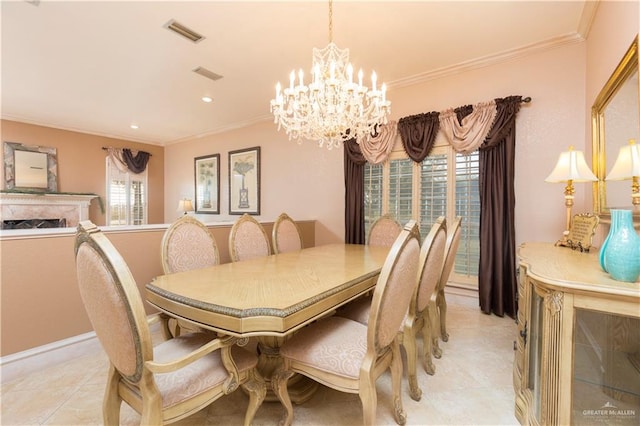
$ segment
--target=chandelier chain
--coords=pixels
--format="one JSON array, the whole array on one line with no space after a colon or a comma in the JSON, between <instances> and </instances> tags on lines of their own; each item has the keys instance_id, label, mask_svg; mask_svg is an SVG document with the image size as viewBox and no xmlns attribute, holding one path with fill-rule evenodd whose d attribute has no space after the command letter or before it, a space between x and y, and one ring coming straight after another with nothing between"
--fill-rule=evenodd
<instances>
[{"instance_id":1,"label":"chandelier chain","mask_svg":"<svg viewBox=\"0 0 640 426\"><path fill-rule=\"evenodd\" d=\"M333 26L332 17L333 15L332 0L330 0L329 3L329 43L332 43L333 41Z\"/></svg>"}]
</instances>

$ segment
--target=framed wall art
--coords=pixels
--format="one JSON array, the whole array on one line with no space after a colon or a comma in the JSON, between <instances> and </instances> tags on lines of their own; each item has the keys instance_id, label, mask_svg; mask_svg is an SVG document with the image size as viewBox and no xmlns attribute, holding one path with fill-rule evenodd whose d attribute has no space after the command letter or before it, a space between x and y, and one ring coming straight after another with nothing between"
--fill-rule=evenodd
<instances>
[{"instance_id":1,"label":"framed wall art","mask_svg":"<svg viewBox=\"0 0 640 426\"><path fill-rule=\"evenodd\" d=\"M260 147L254 147L245 149L229 152L229 214L242 214L246 213L256 215L260 215Z\"/></svg>"},{"instance_id":2,"label":"framed wall art","mask_svg":"<svg viewBox=\"0 0 640 426\"><path fill-rule=\"evenodd\" d=\"M214 154L206 156L198 157L194 158L195 186L195 212L206 214L220 214L220 154Z\"/></svg>"}]
</instances>

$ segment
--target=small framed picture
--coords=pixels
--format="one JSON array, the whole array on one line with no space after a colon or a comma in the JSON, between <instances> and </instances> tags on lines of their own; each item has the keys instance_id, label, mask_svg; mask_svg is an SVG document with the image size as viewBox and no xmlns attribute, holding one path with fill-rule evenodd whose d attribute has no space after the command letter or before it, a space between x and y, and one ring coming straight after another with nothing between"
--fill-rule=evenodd
<instances>
[{"instance_id":1,"label":"small framed picture","mask_svg":"<svg viewBox=\"0 0 640 426\"><path fill-rule=\"evenodd\" d=\"M256 215L260 215L260 147L253 147L251 148L229 152L229 214L242 214L246 213Z\"/></svg>"},{"instance_id":2,"label":"small framed picture","mask_svg":"<svg viewBox=\"0 0 640 426\"><path fill-rule=\"evenodd\" d=\"M209 156L196 157L194 161L195 185L195 212L207 214L220 214L220 154L207 155Z\"/></svg>"}]
</instances>

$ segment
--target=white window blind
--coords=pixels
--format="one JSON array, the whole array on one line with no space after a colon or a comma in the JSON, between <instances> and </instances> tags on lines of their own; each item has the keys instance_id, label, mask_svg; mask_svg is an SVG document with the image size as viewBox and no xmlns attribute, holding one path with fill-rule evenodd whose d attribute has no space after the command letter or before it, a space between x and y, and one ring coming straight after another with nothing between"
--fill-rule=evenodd
<instances>
[{"instance_id":1,"label":"white window blind","mask_svg":"<svg viewBox=\"0 0 640 426\"><path fill-rule=\"evenodd\" d=\"M421 236L424 238L438 217L442 216L447 217L448 164L446 154L428 156L421 164L419 206L420 204L420 215L419 219Z\"/></svg>"},{"instance_id":2,"label":"white window blind","mask_svg":"<svg viewBox=\"0 0 640 426\"><path fill-rule=\"evenodd\" d=\"M147 223L147 171L137 174L129 172L122 172L114 165L109 157L106 158L107 163L106 167L107 171L107 221L107 225L139 225Z\"/></svg>"},{"instance_id":3,"label":"white window blind","mask_svg":"<svg viewBox=\"0 0 640 426\"><path fill-rule=\"evenodd\" d=\"M382 215L383 179L383 168L381 164L375 165L369 165L365 168L364 179L364 205L365 227L365 237L367 236L371 225L378 217Z\"/></svg>"},{"instance_id":4,"label":"white window blind","mask_svg":"<svg viewBox=\"0 0 640 426\"><path fill-rule=\"evenodd\" d=\"M420 164L416 164L403 153L396 152L390 160L381 165L365 165L365 228L367 232L373 222L382 214L390 214L403 225L411 219L419 220L421 236L424 238L437 218L444 215L450 223L456 216L462 216L461 240L450 280L468 286L477 287L477 280L479 256L479 218L480 214L479 193L479 153L475 152L467 156L456 153L449 145L435 147L430 155Z\"/></svg>"},{"instance_id":5,"label":"white window blind","mask_svg":"<svg viewBox=\"0 0 640 426\"><path fill-rule=\"evenodd\" d=\"M397 159L389 161L389 192L387 209L385 213L391 214L399 223L403 224L412 219L413 185L413 161L408 159Z\"/></svg>"},{"instance_id":6,"label":"white window blind","mask_svg":"<svg viewBox=\"0 0 640 426\"><path fill-rule=\"evenodd\" d=\"M479 183L479 155L477 151L469 155L456 154L456 166L455 215L463 218L461 226L461 237L454 267L455 274L471 277L477 277L479 264L479 236L480 214Z\"/></svg>"}]
</instances>

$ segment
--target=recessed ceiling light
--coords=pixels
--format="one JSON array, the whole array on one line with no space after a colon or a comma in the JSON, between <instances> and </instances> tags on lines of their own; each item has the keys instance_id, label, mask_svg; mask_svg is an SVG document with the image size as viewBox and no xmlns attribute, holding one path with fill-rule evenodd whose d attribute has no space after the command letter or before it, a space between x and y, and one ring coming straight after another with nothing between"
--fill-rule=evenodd
<instances>
[{"instance_id":1,"label":"recessed ceiling light","mask_svg":"<svg viewBox=\"0 0 640 426\"><path fill-rule=\"evenodd\" d=\"M208 96L204 96L203 98L202 96L202 101L208 103L212 102L213 100L212 98Z\"/></svg>"},{"instance_id":2,"label":"recessed ceiling light","mask_svg":"<svg viewBox=\"0 0 640 426\"><path fill-rule=\"evenodd\" d=\"M130 127L131 129L135 129L134 130L139 128L140 127L136 124L131 124Z\"/></svg>"}]
</instances>

